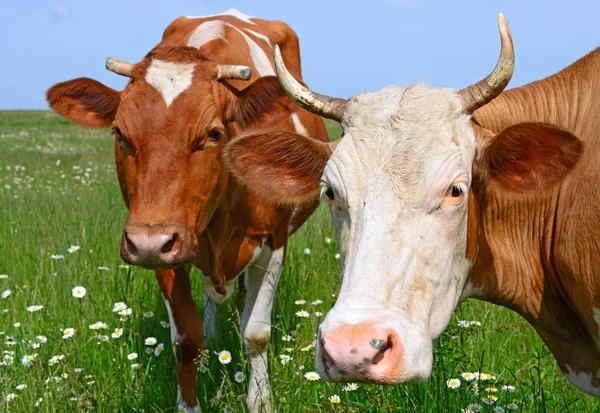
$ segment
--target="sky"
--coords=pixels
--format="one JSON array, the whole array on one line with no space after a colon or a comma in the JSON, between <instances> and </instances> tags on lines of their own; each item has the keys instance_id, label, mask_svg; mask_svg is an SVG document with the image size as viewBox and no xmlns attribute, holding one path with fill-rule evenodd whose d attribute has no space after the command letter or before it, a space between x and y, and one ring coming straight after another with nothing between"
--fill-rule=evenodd
<instances>
[{"instance_id":1,"label":"sky","mask_svg":"<svg viewBox=\"0 0 600 413\"><path fill-rule=\"evenodd\" d=\"M375 91L392 84L405 85L423 82L429 85L459 89L484 77L492 70L497 60L500 46L496 15L501 12L505 15L512 33L516 56L515 73L509 87L516 87L555 73L600 45L599 1L559 0L371 0L367 1L311 0L168 0L112 0L92 1L70 0L23 0L4 2L0 16L0 50L4 57L0 69L0 110L17 109L46 109L45 92L54 83L82 76L90 77L119 90L125 86L125 79L104 69L105 59L111 55L134 64L159 42L165 27L174 19L183 15L212 15L234 7L246 14L269 20L283 20L299 35L304 81L314 90L324 94L346 98L366 91Z\"/></svg>"}]
</instances>

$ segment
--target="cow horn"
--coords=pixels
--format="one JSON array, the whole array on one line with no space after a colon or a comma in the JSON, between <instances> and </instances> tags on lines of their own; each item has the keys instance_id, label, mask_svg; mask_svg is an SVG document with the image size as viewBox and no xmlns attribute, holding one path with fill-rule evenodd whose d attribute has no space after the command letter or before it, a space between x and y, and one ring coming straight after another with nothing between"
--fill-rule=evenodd
<instances>
[{"instance_id":1,"label":"cow horn","mask_svg":"<svg viewBox=\"0 0 600 413\"><path fill-rule=\"evenodd\" d=\"M515 60L513 44L509 28L505 19L501 12L498 17L498 23L501 40L501 50L499 58L495 68L487 77L474 84L463 89L458 92L463 104L463 111L466 113L472 113L479 108L492 100L501 93L508 84L514 72L514 64Z\"/></svg>"},{"instance_id":2,"label":"cow horn","mask_svg":"<svg viewBox=\"0 0 600 413\"><path fill-rule=\"evenodd\" d=\"M231 65L219 64L217 67L217 80L230 79L249 80L252 75L252 70L250 67L239 65Z\"/></svg>"},{"instance_id":3,"label":"cow horn","mask_svg":"<svg viewBox=\"0 0 600 413\"><path fill-rule=\"evenodd\" d=\"M105 63L106 69L120 75L127 77L131 77L133 69L133 64L127 62L121 61L113 57L107 58Z\"/></svg>"},{"instance_id":4,"label":"cow horn","mask_svg":"<svg viewBox=\"0 0 600 413\"><path fill-rule=\"evenodd\" d=\"M330 97L313 92L296 80L289 72L283 62L280 50L277 44L274 49L274 61L279 81L283 89L289 97L295 101L298 105L311 112L321 116L341 122L348 100L344 99Z\"/></svg>"}]
</instances>

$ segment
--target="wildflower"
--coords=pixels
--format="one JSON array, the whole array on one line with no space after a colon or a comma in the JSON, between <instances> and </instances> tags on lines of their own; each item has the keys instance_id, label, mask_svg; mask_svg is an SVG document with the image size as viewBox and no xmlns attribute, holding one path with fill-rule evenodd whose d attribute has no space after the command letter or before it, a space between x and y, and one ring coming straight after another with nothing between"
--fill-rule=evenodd
<instances>
[{"instance_id":1,"label":"wildflower","mask_svg":"<svg viewBox=\"0 0 600 413\"><path fill-rule=\"evenodd\" d=\"M323 302L322 300L318 299L316 301L315 299L312 303L311 301L311 305L315 306L316 305L322 304Z\"/></svg>"},{"instance_id":2,"label":"wildflower","mask_svg":"<svg viewBox=\"0 0 600 413\"><path fill-rule=\"evenodd\" d=\"M340 395L335 394L329 397L329 399L330 403L334 404L338 404L342 401L341 400L339 396Z\"/></svg>"},{"instance_id":3,"label":"wildflower","mask_svg":"<svg viewBox=\"0 0 600 413\"><path fill-rule=\"evenodd\" d=\"M470 325L471 324L467 321L463 320L459 320L458 322L458 326L462 328L468 328Z\"/></svg>"},{"instance_id":4,"label":"wildflower","mask_svg":"<svg viewBox=\"0 0 600 413\"><path fill-rule=\"evenodd\" d=\"M128 308L126 304L122 302L118 302L116 303L115 303L113 308L113 312L120 312L125 310Z\"/></svg>"},{"instance_id":5,"label":"wildflower","mask_svg":"<svg viewBox=\"0 0 600 413\"><path fill-rule=\"evenodd\" d=\"M57 260L64 260L65 258L65 256L61 254L53 254L49 257L52 259Z\"/></svg>"},{"instance_id":6,"label":"wildflower","mask_svg":"<svg viewBox=\"0 0 600 413\"><path fill-rule=\"evenodd\" d=\"M467 372L465 372L461 374L461 375L465 380L470 381L474 379L475 379L475 375L473 373Z\"/></svg>"},{"instance_id":7,"label":"wildflower","mask_svg":"<svg viewBox=\"0 0 600 413\"><path fill-rule=\"evenodd\" d=\"M488 393L493 393L497 392L497 388L493 386L491 386L485 389Z\"/></svg>"},{"instance_id":8,"label":"wildflower","mask_svg":"<svg viewBox=\"0 0 600 413\"><path fill-rule=\"evenodd\" d=\"M64 355L55 355L49 360L48 364L51 366L58 364L59 361L64 359Z\"/></svg>"},{"instance_id":9,"label":"wildflower","mask_svg":"<svg viewBox=\"0 0 600 413\"><path fill-rule=\"evenodd\" d=\"M286 354L281 354L280 356L279 354L280 360L282 365L287 365L292 359L292 357Z\"/></svg>"},{"instance_id":10,"label":"wildflower","mask_svg":"<svg viewBox=\"0 0 600 413\"><path fill-rule=\"evenodd\" d=\"M234 374L234 378L237 383L241 383L245 380L245 376L243 372L239 371Z\"/></svg>"},{"instance_id":11,"label":"wildflower","mask_svg":"<svg viewBox=\"0 0 600 413\"><path fill-rule=\"evenodd\" d=\"M359 385L356 383L349 383L345 385L342 390L346 392L355 391L359 388Z\"/></svg>"},{"instance_id":12,"label":"wildflower","mask_svg":"<svg viewBox=\"0 0 600 413\"><path fill-rule=\"evenodd\" d=\"M35 337L36 341L42 344L45 344L47 341L47 337L42 335L39 335Z\"/></svg>"},{"instance_id":13,"label":"wildflower","mask_svg":"<svg viewBox=\"0 0 600 413\"><path fill-rule=\"evenodd\" d=\"M282 337L282 341L286 341L287 342L292 341L292 339L293 339L291 335L285 335Z\"/></svg>"},{"instance_id":14,"label":"wildflower","mask_svg":"<svg viewBox=\"0 0 600 413\"><path fill-rule=\"evenodd\" d=\"M8 278L8 274L0 274L0 279L6 279Z\"/></svg>"},{"instance_id":15,"label":"wildflower","mask_svg":"<svg viewBox=\"0 0 600 413\"><path fill-rule=\"evenodd\" d=\"M160 321L160 323L161 327L166 328L168 328L170 326L168 322L164 321Z\"/></svg>"},{"instance_id":16,"label":"wildflower","mask_svg":"<svg viewBox=\"0 0 600 413\"><path fill-rule=\"evenodd\" d=\"M488 397L485 397L481 398L482 402L486 403L486 404L490 405L494 404L497 399L497 397L493 395L488 395Z\"/></svg>"},{"instance_id":17,"label":"wildflower","mask_svg":"<svg viewBox=\"0 0 600 413\"><path fill-rule=\"evenodd\" d=\"M72 370L76 373L81 373L83 370L83 368L75 368Z\"/></svg>"},{"instance_id":18,"label":"wildflower","mask_svg":"<svg viewBox=\"0 0 600 413\"><path fill-rule=\"evenodd\" d=\"M131 353L127 356L128 360L134 360L138 358L138 354L134 352Z\"/></svg>"},{"instance_id":19,"label":"wildflower","mask_svg":"<svg viewBox=\"0 0 600 413\"><path fill-rule=\"evenodd\" d=\"M87 291L85 287L79 286L77 286L72 289L72 296L76 298L82 298L86 295Z\"/></svg>"},{"instance_id":20,"label":"wildflower","mask_svg":"<svg viewBox=\"0 0 600 413\"><path fill-rule=\"evenodd\" d=\"M471 389L474 393L476 395L480 394L479 393L478 384L477 382L474 382L471 387Z\"/></svg>"},{"instance_id":21,"label":"wildflower","mask_svg":"<svg viewBox=\"0 0 600 413\"><path fill-rule=\"evenodd\" d=\"M147 347L145 350L145 353L148 354L148 355L153 353L153 349L151 347Z\"/></svg>"},{"instance_id":22,"label":"wildflower","mask_svg":"<svg viewBox=\"0 0 600 413\"><path fill-rule=\"evenodd\" d=\"M222 350L221 352L215 352L215 353L218 357L221 364L229 364L231 361L231 354L230 352L226 350Z\"/></svg>"},{"instance_id":23,"label":"wildflower","mask_svg":"<svg viewBox=\"0 0 600 413\"><path fill-rule=\"evenodd\" d=\"M323 316L323 313L318 311L314 313L316 317L320 317Z\"/></svg>"},{"instance_id":24,"label":"wildflower","mask_svg":"<svg viewBox=\"0 0 600 413\"><path fill-rule=\"evenodd\" d=\"M510 403L506 405L506 408L512 410L517 410L519 408L518 404L513 402L514 403Z\"/></svg>"},{"instance_id":25,"label":"wildflower","mask_svg":"<svg viewBox=\"0 0 600 413\"><path fill-rule=\"evenodd\" d=\"M312 343L311 343L305 347L301 348L301 351L305 352L310 350L314 348L316 346Z\"/></svg>"},{"instance_id":26,"label":"wildflower","mask_svg":"<svg viewBox=\"0 0 600 413\"><path fill-rule=\"evenodd\" d=\"M143 315L144 318L150 318L154 316L154 313L151 311L147 311L149 312L144 312Z\"/></svg>"},{"instance_id":27,"label":"wildflower","mask_svg":"<svg viewBox=\"0 0 600 413\"><path fill-rule=\"evenodd\" d=\"M504 413L505 411L502 407L498 406L493 409L493 412L498 413Z\"/></svg>"},{"instance_id":28,"label":"wildflower","mask_svg":"<svg viewBox=\"0 0 600 413\"><path fill-rule=\"evenodd\" d=\"M121 337L123 333L123 329L121 328L115 328L114 332L111 335L112 338L115 339L119 338Z\"/></svg>"},{"instance_id":29,"label":"wildflower","mask_svg":"<svg viewBox=\"0 0 600 413\"><path fill-rule=\"evenodd\" d=\"M100 266L96 268L99 270L104 271L109 271L109 267L105 266Z\"/></svg>"},{"instance_id":30,"label":"wildflower","mask_svg":"<svg viewBox=\"0 0 600 413\"><path fill-rule=\"evenodd\" d=\"M119 268L125 269L129 269L130 267L130 265L126 264L121 264L120 263Z\"/></svg>"},{"instance_id":31,"label":"wildflower","mask_svg":"<svg viewBox=\"0 0 600 413\"><path fill-rule=\"evenodd\" d=\"M309 255L311 254L311 250L309 248L305 248L303 251L305 255Z\"/></svg>"},{"instance_id":32,"label":"wildflower","mask_svg":"<svg viewBox=\"0 0 600 413\"><path fill-rule=\"evenodd\" d=\"M5 398L6 402L9 402L19 397L14 393L8 393Z\"/></svg>"},{"instance_id":33,"label":"wildflower","mask_svg":"<svg viewBox=\"0 0 600 413\"><path fill-rule=\"evenodd\" d=\"M316 381L320 379L320 375L316 372L312 371L314 372L308 372L304 374L304 376L307 380L312 381Z\"/></svg>"},{"instance_id":34,"label":"wildflower","mask_svg":"<svg viewBox=\"0 0 600 413\"><path fill-rule=\"evenodd\" d=\"M330 244L332 240L330 239L332 238L326 237L325 238L325 243Z\"/></svg>"},{"instance_id":35,"label":"wildflower","mask_svg":"<svg viewBox=\"0 0 600 413\"><path fill-rule=\"evenodd\" d=\"M134 370L136 370L140 368L140 364L139 363L135 363L131 365L131 369Z\"/></svg>"},{"instance_id":36,"label":"wildflower","mask_svg":"<svg viewBox=\"0 0 600 413\"><path fill-rule=\"evenodd\" d=\"M478 412L482 411L482 406L478 404L472 404L467 407L467 411L474 412Z\"/></svg>"},{"instance_id":37,"label":"wildflower","mask_svg":"<svg viewBox=\"0 0 600 413\"><path fill-rule=\"evenodd\" d=\"M296 316L304 318L308 318L309 317L309 313L307 311L303 310L296 312Z\"/></svg>"},{"instance_id":38,"label":"wildflower","mask_svg":"<svg viewBox=\"0 0 600 413\"><path fill-rule=\"evenodd\" d=\"M20 328L21 327L21 323L19 322L17 322L12 325L16 328Z\"/></svg>"},{"instance_id":39,"label":"wildflower","mask_svg":"<svg viewBox=\"0 0 600 413\"><path fill-rule=\"evenodd\" d=\"M1 295L2 298L4 299L10 296L12 292L10 289L6 289L8 290L3 291Z\"/></svg>"},{"instance_id":40,"label":"wildflower","mask_svg":"<svg viewBox=\"0 0 600 413\"><path fill-rule=\"evenodd\" d=\"M36 354L26 355L23 356L21 360L22 364L25 366L30 366L38 355L36 352Z\"/></svg>"},{"instance_id":41,"label":"wildflower","mask_svg":"<svg viewBox=\"0 0 600 413\"><path fill-rule=\"evenodd\" d=\"M477 321L472 321L469 323L473 326L481 326L481 322Z\"/></svg>"},{"instance_id":42,"label":"wildflower","mask_svg":"<svg viewBox=\"0 0 600 413\"><path fill-rule=\"evenodd\" d=\"M36 401L35 406L35 407L39 407L39 405L43 402L43 398L41 397Z\"/></svg>"},{"instance_id":43,"label":"wildflower","mask_svg":"<svg viewBox=\"0 0 600 413\"><path fill-rule=\"evenodd\" d=\"M300 300L296 300L294 303L297 305L302 305L306 303L306 301L302 299L298 299Z\"/></svg>"},{"instance_id":44,"label":"wildflower","mask_svg":"<svg viewBox=\"0 0 600 413\"><path fill-rule=\"evenodd\" d=\"M340 259L341 256L340 253L336 253L334 256L335 259Z\"/></svg>"},{"instance_id":45,"label":"wildflower","mask_svg":"<svg viewBox=\"0 0 600 413\"><path fill-rule=\"evenodd\" d=\"M157 339L153 337L149 337L145 339L144 344L148 346L152 346L156 344L157 343Z\"/></svg>"},{"instance_id":46,"label":"wildflower","mask_svg":"<svg viewBox=\"0 0 600 413\"><path fill-rule=\"evenodd\" d=\"M510 392L514 392L516 389L516 387L511 385L503 385L501 389L504 391Z\"/></svg>"},{"instance_id":47,"label":"wildflower","mask_svg":"<svg viewBox=\"0 0 600 413\"><path fill-rule=\"evenodd\" d=\"M164 349L164 344L160 342L154 350L154 354L156 358L157 357L161 354Z\"/></svg>"},{"instance_id":48,"label":"wildflower","mask_svg":"<svg viewBox=\"0 0 600 413\"><path fill-rule=\"evenodd\" d=\"M204 364L200 363L199 363L197 367L200 372L204 374L207 373L208 370Z\"/></svg>"},{"instance_id":49,"label":"wildflower","mask_svg":"<svg viewBox=\"0 0 600 413\"><path fill-rule=\"evenodd\" d=\"M106 323L99 321L91 325L89 325L89 328L93 330L106 329L108 329L108 325Z\"/></svg>"},{"instance_id":50,"label":"wildflower","mask_svg":"<svg viewBox=\"0 0 600 413\"><path fill-rule=\"evenodd\" d=\"M452 378L448 380L447 379L446 383L449 388L454 389L460 387L461 383L462 382L458 379Z\"/></svg>"},{"instance_id":51,"label":"wildflower","mask_svg":"<svg viewBox=\"0 0 600 413\"><path fill-rule=\"evenodd\" d=\"M79 250L80 250L81 247L77 245L72 245L68 248L68 252L71 254Z\"/></svg>"}]
</instances>

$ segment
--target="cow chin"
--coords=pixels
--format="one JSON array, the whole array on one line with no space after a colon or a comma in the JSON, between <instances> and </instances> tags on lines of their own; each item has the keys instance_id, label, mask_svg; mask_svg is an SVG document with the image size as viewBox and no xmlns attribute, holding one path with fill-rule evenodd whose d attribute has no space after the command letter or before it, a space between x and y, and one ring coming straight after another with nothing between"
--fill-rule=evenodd
<instances>
[{"instance_id":1,"label":"cow chin","mask_svg":"<svg viewBox=\"0 0 600 413\"><path fill-rule=\"evenodd\" d=\"M127 263L149 269L170 269L193 261L197 255L197 241L193 240L189 232L175 225L126 225L122 235L120 252L123 260Z\"/></svg>"},{"instance_id":2,"label":"cow chin","mask_svg":"<svg viewBox=\"0 0 600 413\"><path fill-rule=\"evenodd\" d=\"M347 382L356 381L379 384L399 384L414 380L427 380L431 374L433 361L432 340L430 334L416 327L390 322L391 317L382 317L375 320L369 320L358 323L331 323L326 319L320 327L317 342L316 366L319 373L325 380L336 382Z\"/></svg>"}]
</instances>

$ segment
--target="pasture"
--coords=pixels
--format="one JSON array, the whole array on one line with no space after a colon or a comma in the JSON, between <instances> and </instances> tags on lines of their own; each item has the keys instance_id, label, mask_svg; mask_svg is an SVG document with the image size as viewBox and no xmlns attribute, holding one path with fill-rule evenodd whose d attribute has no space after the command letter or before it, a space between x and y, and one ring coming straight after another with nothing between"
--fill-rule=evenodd
<instances>
[{"instance_id":1,"label":"pasture","mask_svg":"<svg viewBox=\"0 0 600 413\"><path fill-rule=\"evenodd\" d=\"M107 129L90 130L81 128L49 112L0 112L0 303L0 345L2 352L0 371L0 412L75 412L91 410L99 412L174 412L177 379L164 302L152 272L123 265L119 255L119 239L127 213L118 188L113 158L113 138ZM269 360L274 399L279 412L458 412L470 406L472 411L575 412L600 412L600 402L576 390L564 379L551 354L524 319L506 309L472 300L462 304L455 313L448 329L434 345L434 372L429 382L390 387L358 384L358 388L309 379L314 368L314 340L318 323L334 302L339 283L336 239L327 209L322 206L290 240L287 261L275 302ZM235 296L220 307L218 340L200 357L198 395L203 412L244 412L248 365L242 347ZM202 313L202 293L199 277L191 277L198 310ZM230 351L232 361L223 365L215 352ZM339 134L339 126L329 122L330 136ZM84 287L86 292L74 290L76 286Z\"/></svg>"}]
</instances>

